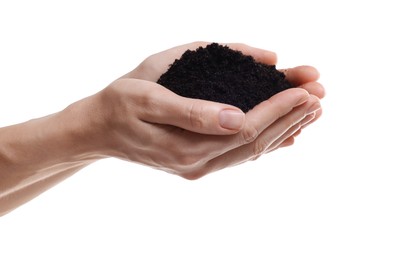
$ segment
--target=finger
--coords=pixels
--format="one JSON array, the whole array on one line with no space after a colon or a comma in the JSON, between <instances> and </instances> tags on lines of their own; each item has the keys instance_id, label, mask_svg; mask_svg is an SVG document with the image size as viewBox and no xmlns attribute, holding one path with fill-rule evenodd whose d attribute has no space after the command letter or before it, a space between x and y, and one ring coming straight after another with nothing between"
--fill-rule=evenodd
<instances>
[{"instance_id":1,"label":"finger","mask_svg":"<svg viewBox=\"0 0 395 260\"><path fill-rule=\"evenodd\" d=\"M264 151L265 154L273 151L277 149L283 142L291 137L293 137L294 134L299 131L301 127L300 123L297 123L299 124L293 126L290 128L273 142L272 142L266 150L267 151ZM259 155L261 155L260 153Z\"/></svg>"},{"instance_id":2,"label":"finger","mask_svg":"<svg viewBox=\"0 0 395 260\"><path fill-rule=\"evenodd\" d=\"M323 86L320 83L316 82L310 82L303 84L299 86L297 86L304 89L307 91L311 94L316 96L321 99L324 98L325 94L325 90Z\"/></svg>"},{"instance_id":3,"label":"finger","mask_svg":"<svg viewBox=\"0 0 395 260\"><path fill-rule=\"evenodd\" d=\"M150 91L146 91L146 95L142 111L139 116L139 119L152 123L171 125L191 131L196 133L218 135L224 135L235 134L243 127L245 119L245 114L238 108L230 105L203 100L182 97L159 85L151 82L141 81L142 84L152 84L156 87Z\"/></svg>"},{"instance_id":4,"label":"finger","mask_svg":"<svg viewBox=\"0 0 395 260\"><path fill-rule=\"evenodd\" d=\"M301 129L298 130L298 131L293 134L294 139L295 138L301 134Z\"/></svg>"},{"instance_id":5,"label":"finger","mask_svg":"<svg viewBox=\"0 0 395 260\"><path fill-rule=\"evenodd\" d=\"M299 134L300 134L301 130L302 127L312 121L315 117L315 112L305 116L302 120L295 125L289 129L279 138L274 142L271 144L266 153L272 152L280 147L289 146L289 143L284 142L290 138L295 139L293 138Z\"/></svg>"},{"instance_id":6,"label":"finger","mask_svg":"<svg viewBox=\"0 0 395 260\"><path fill-rule=\"evenodd\" d=\"M265 152L265 154L271 153L272 152L280 148L283 148L291 146L295 143L295 136L293 135L291 136L290 136L286 139L280 144L276 147L274 147ZM263 155L259 155L255 157L251 160L256 160L262 156ZM296 131L297 132L301 131L300 130Z\"/></svg>"},{"instance_id":7,"label":"finger","mask_svg":"<svg viewBox=\"0 0 395 260\"><path fill-rule=\"evenodd\" d=\"M240 43L230 43L228 44L224 44L226 45L230 47L230 48L241 52L245 55L247 55L251 56L258 62L263 63L269 65L275 65L277 62L277 57L276 53L266 50L258 48L252 47L248 45Z\"/></svg>"},{"instance_id":8,"label":"finger","mask_svg":"<svg viewBox=\"0 0 395 260\"><path fill-rule=\"evenodd\" d=\"M281 147L287 147L293 145L295 140L294 135L296 133L299 131L300 131L300 123L298 124L293 126L289 129L283 135L270 145L270 147L266 149L266 151L260 154L255 155L251 160L255 160L257 159L264 154L267 154L272 152L276 150Z\"/></svg>"},{"instance_id":9,"label":"finger","mask_svg":"<svg viewBox=\"0 0 395 260\"><path fill-rule=\"evenodd\" d=\"M290 113L283 117L278 120L268 128L264 130L258 139L253 146L253 153L256 155L263 153L272 148L277 146L300 129L302 125L313 119L315 111L320 109L320 105L318 99L311 95L308 101L302 105L297 107Z\"/></svg>"},{"instance_id":10,"label":"finger","mask_svg":"<svg viewBox=\"0 0 395 260\"><path fill-rule=\"evenodd\" d=\"M301 134L302 129L306 128L308 126L313 123L320 117L322 113L322 109L318 109L313 113L306 116L300 123L300 128L296 131L289 137L282 142L277 142L272 145L268 152L271 152L279 148L281 148L286 147L290 145L290 140L287 139L292 139L292 144L294 143L294 139L299 135Z\"/></svg>"},{"instance_id":11,"label":"finger","mask_svg":"<svg viewBox=\"0 0 395 260\"><path fill-rule=\"evenodd\" d=\"M302 125L301 129L303 129L309 125L315 122L321 117L323 112L322 109L320 109L316 111L315 111L314 115L315 113L314 119L310 121L305 124Z\"/></svg>"},{"instance_id":12,"label":"finger","mask_svg":"<svg viewBox=\"0 0 395 260\"><path fill-rule=\"evenodd\" d=\"M270 152L271 152L278 149L278 148L282 148L292 146L295 142L295 136L290 136L290 137L283 141L276 149L269 151Z\"/></svg>"},{"instance_id":13,"label":"finger","mask_svg":"<svg viewBox=\"0 0 395 260\"><path fill-rule=\"evenodd\" d=\"M287 114L291 111L296 107L304 103L308 100L310 96L307 91L299 88L292 88L281 92L275 95L269 99L261 103L255 107L246 114L246 123L243 129L239 134L240 142L241 144L245 144L254 141L263 131L277 120Z\"/></svg>"},{"instance_id":14,"label":"finger","mask_svg":"<svg viewBox=\"0 0 395 260\"><path fill-rule=\"evenodd\" d=\"M286 79L292 84L296 87L309 82L313 82L318 80L320 75L319 74L318 70L311 66L298 66L298 67L287 69L283 69L279 71L281 71L286 75Z\"/></svg>"},{"instance_id":15,"label":"finger","mask_svg":"<svg viewBox=\"0 0 395 260\"><path fill-rule=\"evenodd\" d=\"M317 106L318 99L312 96L304 104L297 107L290 113L282 117L268 127L252 142L229 151L207 162L204 171L209 172L216 171L226 167L238 164L259 157L261 154L265 153L268 148L278 140L280 144L292 136L293 133L297 132L300 128L299 122L300 122L305 118L306 114L313 113L318 109Z\"/></svg>"},{"instance_id":16,"label":"finger","mask_svg":"<svg viewBox=\"0 0 395 260\"><path fill-rule=\"evenodd\" d=\"M237 134L219 138L214 136L199 136L199 142L193 143L194 138L190 135L183 139L187 147L193 146L195 151L206 155L206 159L196 171L188 172L186 177L190 179L194 179L202 176L210 172L218 170L251 159L255 139L267 128L276 121L286 115L296 107L301 106L309 100L310 96L305 90L294 88L282 92L263 102L247 113L243 129ZM281 129L281 133L277 133L278 136L286 129ZM289 122L297 119L288 119ZM305 112L299 112L302 114Z\"/></svg>"},{"instance_id":17,"label":"finger","mask_svg":"<svg viewBox=\"0 0 395 260\"><path fill-rule=\"evenodd\" d=\"M202 176L210 172L219 170L226 167L238 164L250 159L256 155L259 156L262 152L260 151L262 142L272 142L292 125L296 122L300 121L306 112L315 102L317 98L309 95L305 90L294 88L282 92L263 102L247 113L244 128L236 135L229 136L224 139L209 139L208 142L199 142L197 149L205 154L210 154L206 162L204 162L203 166L194 172L188 173L188 178L194 179ZM274 138L270 141L262 141L263 138ZM284 122L279 125L278 121ZM272 130L267 132L267 128ZM265 135L270 136L272 137L265 137ZM201 144L205 145L202 148ZM293 111L293 113L288 112Z\"/></svg>"}]
</instances>

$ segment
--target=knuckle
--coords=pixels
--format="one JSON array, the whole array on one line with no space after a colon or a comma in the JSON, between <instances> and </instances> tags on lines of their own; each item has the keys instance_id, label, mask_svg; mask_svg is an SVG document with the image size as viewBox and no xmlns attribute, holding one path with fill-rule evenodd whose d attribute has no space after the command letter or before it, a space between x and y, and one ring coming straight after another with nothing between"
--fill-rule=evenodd
<instances>
[{"instance_id":1,"label":"knuckle","mask_svg":"<svg viewBox=\"0 0 395 260\"><path fill-rule=\"evenodd\" d=\"M241 143L244 144L253 142L258 136L259 132L258 131L255 127L251 126L246 126L241 133L242 138Z\"/></svg>"},{"instance_id":2,"label":"knuckle","mask_svg":"<svg viewBox=\"0 0 395 260\"><path fill-rule=\"evenodd\" d=\"M194 128L201 129L204 125L204 118L203 107L201 106L195 105L197 104L192 103L189 108L188 115L189 122L193 129Z\"/></svg>"},{"instance_id":3,"label":"knuckle","mask_svg":"<svg viewBox=\"0 0 395 260\"><path fill-rule=\"evenodd\" d=\"M268 105L266 106L275 107L278 109L274 109L272 112L276 120L280 118L285 114L287 113L289 109L288 105L276 102L277 95L276 97L276 95L271 98L265 101L264 102ZM285 109L286 111L286 112L284 111Z\"/></svg>"},{"instance_id":4,"label":"knuckle","mask_svg":"<svg viewBox=\"0 0 395 260\"><path fill-rule=\"evenodd\" d=\"M253 158L257 158L261 155L267 150L270 145L270 144L266 138L262 138L262 139L255 142L253 146Z\"/></svg>"}]
</instances>

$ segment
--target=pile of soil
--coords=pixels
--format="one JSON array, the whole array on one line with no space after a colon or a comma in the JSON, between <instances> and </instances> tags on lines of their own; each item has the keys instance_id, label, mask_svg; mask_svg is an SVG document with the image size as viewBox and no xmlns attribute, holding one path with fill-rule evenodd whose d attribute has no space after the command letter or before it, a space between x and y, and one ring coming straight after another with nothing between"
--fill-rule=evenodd
<instances>
[{"instance_id":1,"label":"pile of soil","mask_svg":"<svg viewBox=\"0 0 395 260\"><path fill-rule=\"evenodd\" d=\"M285 79L284 73L278 71L274 65L268 65L256 62L252 56L244 55L242 52L233 50L226 46L213 43L204 47L200 47L195 50L188 50L182 55L180 59L175 60L169 67L168 71L161 75L157 83L184 97L207 100L229 104L239 107L242 111L247 112L255 106L263 101L268 99L275 94L293 86Z\"/></svg>"}]
</instances>

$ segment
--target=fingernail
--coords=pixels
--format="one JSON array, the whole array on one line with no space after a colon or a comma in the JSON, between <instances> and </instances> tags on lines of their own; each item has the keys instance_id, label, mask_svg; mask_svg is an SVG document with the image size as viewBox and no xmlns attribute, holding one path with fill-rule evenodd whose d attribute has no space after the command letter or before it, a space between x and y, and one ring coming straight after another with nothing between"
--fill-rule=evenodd
<instances>
[{"instance_id":1,"label":"fingernail","mask_svg":"<svg viewBox=\"0 0 395 260\"><path fill-rule=\"evenodd\" d=\"M238 130L242 128L243 124L244 124L245 114L240 111L235 110L225 109L220 112L219 117L219 122L221 126L222 127L228 129L234 130Z\"/></svg>"},{"instance_id":2,"label":"fingernail","mask_svg":"<svg viewBox=\"0 0 395 260\"><path fill-rule=\"evenodd\" d=\"M320 109L321 107L320 103L319 102L315 102L312 106L311 104L311 107L307 110L306 115L310 114Z\"/></svg>"}]
</instances>

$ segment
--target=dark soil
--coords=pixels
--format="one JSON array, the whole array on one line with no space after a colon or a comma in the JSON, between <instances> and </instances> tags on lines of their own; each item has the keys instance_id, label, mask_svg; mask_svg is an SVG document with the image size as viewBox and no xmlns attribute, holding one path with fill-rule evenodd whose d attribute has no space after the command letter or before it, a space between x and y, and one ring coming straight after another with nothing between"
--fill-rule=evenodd
<instances>
[{"instance_id":1,"label":"dark soil","mask_svg":"<svg viewBox=\"0 0 395 260\"><path fill-rule=\"evenodd\" d=\"M245 55L239 51L233 50L226 46L220 45L216 43L212 43L204 48L200 47L195 50L189 50L184 53L181 58L174 61L166 72L159 78L158 83L179 95L186 97L207 100L224 103L236 106L245 112L249 111L253 107L277 93L293 86L285 79L285 75L276 69L275 65L268 65L256 62L252 56Z\"/></svg>"}]
</instances>

